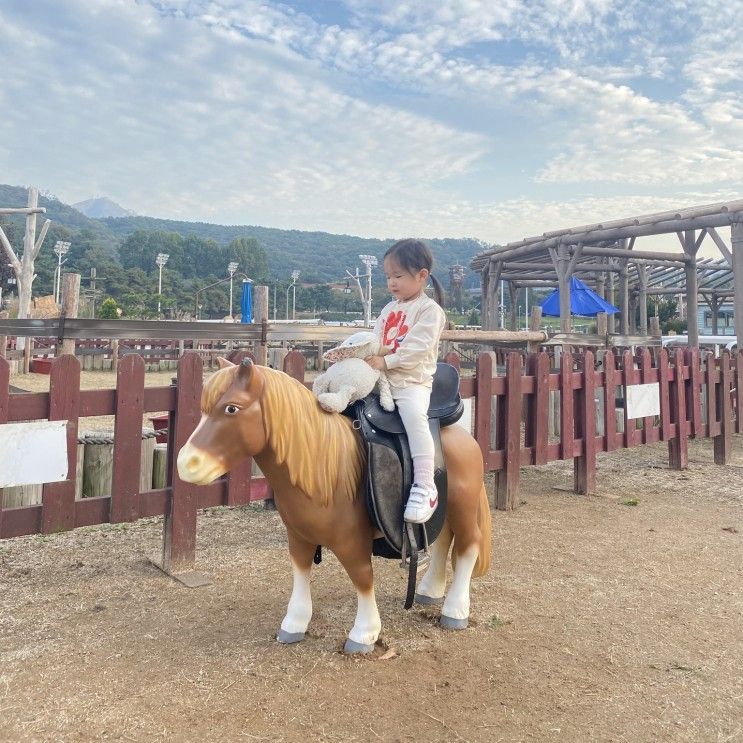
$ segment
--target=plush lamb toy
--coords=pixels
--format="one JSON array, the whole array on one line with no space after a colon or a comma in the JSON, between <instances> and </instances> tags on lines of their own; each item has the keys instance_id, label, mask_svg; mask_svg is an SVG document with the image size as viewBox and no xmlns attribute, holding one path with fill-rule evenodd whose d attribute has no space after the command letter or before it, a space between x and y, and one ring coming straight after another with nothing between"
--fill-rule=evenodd
<instances>
[{"instance_id":1,"label":"plush lamb toy","mask_svg":"<svg viewBox=\"0 0 743 743\"><path fill-rule=\"evenodd\" d=\"M382 408L391 412L395 407L386 373L371 368L363 359L368 356L384 354L378 337L373 332L363 331L350 336L338 346L323 353L323 359L334 363L327 371L317 377L313 384L313 391L323 409L329 412L342 412L350 404L367 396L377 387Z\"/></svg>"}]
</instances>

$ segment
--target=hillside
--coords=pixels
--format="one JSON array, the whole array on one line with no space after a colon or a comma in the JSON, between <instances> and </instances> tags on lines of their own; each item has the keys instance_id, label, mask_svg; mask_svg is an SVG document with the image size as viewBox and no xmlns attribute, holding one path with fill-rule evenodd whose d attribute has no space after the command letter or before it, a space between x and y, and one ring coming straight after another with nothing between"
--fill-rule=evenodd
<instances>
[{"instance_id":1,"label":"hillside","mask_svg":"<svg viewBox=\"0 0 743 743\"><path fill-rule=\"evenodd\" d=\"M138 216L119 218L108 218L100 220L111 233L122 239L136 230L158 230L177 233L186 236L192 235L213 240L220 244L227 244L236 237L255 237L266 250L271 274L282 279L290 276L292 270L301 270L301 280L319 282L335 281L343 278L345 270L360 266L358 254L382 255L393 241L317 232L286 230L249 225L221 225L208 223L177 221ZM476 239L429 239L429 243L435 255L437 272L444 278L450 266L458 262L466 267L473 256L482 249L482 244ZM479 279L467 270L468 285L476 285ZM382 283L380 271L375 283Z\"/></svg>"},{"instance_id":2,"label":"hillside","mask_svg":"<svg viewBox=\"0 0 743 743\"><path fill-rule=\"evenodd\" d=\"M286 230L249 225L229 225L171 220L140 216L90 218L77 209L52 196L40 196L40 205L47 209L46 217L52 220L54 239L70 239L74 251L76 243L96 244L110 256L118 260L120 243L136 230L160 231L214 240L218 245L226 245L238 237L255 237L266 251L271 276L281 280L286 280L294 269L299 270L302 282L319 283L343 280L346 269L363 268L358 258L358 254L371 254L380 257L393 241L297 230ZM476 239L429 239L436 260L435 273L448 285L448 268L457 263L467 267L471 258L484 247ZM26 204L26 188L0 184L0 206L21 206ZM480 278L466 269L466 286L477 286ZM383 285L381 270L376 270L374 284ZM23 221L21 217L5 218L21 227Z\"/></svg>"}]
</instances>

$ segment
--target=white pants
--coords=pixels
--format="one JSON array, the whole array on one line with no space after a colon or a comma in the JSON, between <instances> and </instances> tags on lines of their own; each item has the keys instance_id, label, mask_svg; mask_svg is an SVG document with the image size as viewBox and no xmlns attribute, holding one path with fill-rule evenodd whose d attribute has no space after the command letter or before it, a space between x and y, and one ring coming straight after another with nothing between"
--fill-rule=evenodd
<instances>
[{"instance_id":1,"label":"white pants","mask_svg":"<svg viewBox=\"0 0 743 743\"><path fill-rule=\"evenodd\" d=\"M420 385L412 385L405 387L391 387L392 396L396 404L408 437L411 457L424 456L433 458L435 453L434 443L429 428L427 411L430 403L431 389Z\"/></svg>"}]
</instances>

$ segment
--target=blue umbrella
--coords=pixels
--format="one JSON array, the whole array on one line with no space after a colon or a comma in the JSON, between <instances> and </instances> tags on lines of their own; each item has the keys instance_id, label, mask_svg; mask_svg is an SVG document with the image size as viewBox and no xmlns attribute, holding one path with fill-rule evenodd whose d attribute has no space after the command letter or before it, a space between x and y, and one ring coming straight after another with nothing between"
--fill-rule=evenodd
<instances>
[{"instance_id":1,"label":"blue umbrella","mask_svg":"<svg viewBox=\"0 0 743 743\"><path fill-rule=\"evenodd\" d=\"M601 312L612 314L619 312L618 308L603 299L577 278L571 276L570 283L570 307L571 315L588 316L594 316ZM560 317L560 300L559 289L550 294L541 305L543 315Z\"/></svg>"},{"instance_id":2,"label":"blue umbrella","mask_svg":"<svg viewBox=\"0 0 743 743\"><path fill-rule=\"evenodd\" d=\"M252 283L248 280L243 280L241 302L241 323L252 323Z\"/></svg>"}]
</instances>

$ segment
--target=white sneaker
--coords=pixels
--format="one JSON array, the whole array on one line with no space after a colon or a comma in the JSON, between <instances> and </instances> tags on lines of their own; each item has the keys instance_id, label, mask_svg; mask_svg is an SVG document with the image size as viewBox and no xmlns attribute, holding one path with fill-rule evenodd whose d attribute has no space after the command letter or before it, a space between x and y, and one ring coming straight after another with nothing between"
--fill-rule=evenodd
<instances>
[{"instance_id":1,"label":"white sneaker","mask_svg":"<svg viewBox=\"0 0 743 743\"><path fill-rule=\"evenodd\" d=\"M419 524L424 523L430 519L436 509L438 502L438 494L435 487L430 488L417 484L412 485L404 513L404 519L406 522Z\"/></svg>"}]
</instances>

